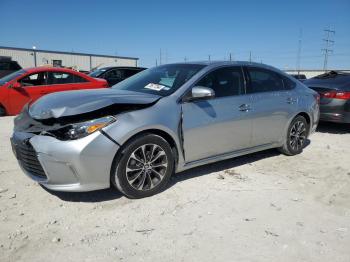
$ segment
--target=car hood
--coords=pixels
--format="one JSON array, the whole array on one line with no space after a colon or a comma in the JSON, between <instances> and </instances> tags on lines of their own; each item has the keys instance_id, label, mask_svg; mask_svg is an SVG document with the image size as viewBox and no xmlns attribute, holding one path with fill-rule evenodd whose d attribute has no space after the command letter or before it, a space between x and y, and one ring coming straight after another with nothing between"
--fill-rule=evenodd
<instances>
[{"instance_id":1,"label":"car hood","mask_svg":"<svg viewBox=\"0 0 350 262\"><path fill-rule=\"evenodd\" d=\"M43 97L32 104L29 109L29 113L32 118L38 120L54 119L79 115L83 114L85 115L96 111L100 111L106 108L118 108L119 104L120 107L127 108L126 106L139 106L143 107L149 104L153 104L161 98L161 96L136 92L112 89L98 89L94 90L85 90L61 92L50 94Z\"/></svg>"}]
</instances>

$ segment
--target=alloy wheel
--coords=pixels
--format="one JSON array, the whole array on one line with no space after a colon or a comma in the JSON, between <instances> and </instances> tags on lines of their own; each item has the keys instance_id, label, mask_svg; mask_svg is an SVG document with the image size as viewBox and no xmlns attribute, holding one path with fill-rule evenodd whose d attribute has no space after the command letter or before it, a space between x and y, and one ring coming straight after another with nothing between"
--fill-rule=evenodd
<instances>
[{"instance_id":1,"label":"alloy wheel","mask_svg":"<svg viewBox=\"0 0 350 262\"><path fill-rule=\"evenodd\" d=\"M297 151L301 148L303 147L306 137L306 128L305 124L301 121L296 121L298 122L295 122L290 131L290 145L293 150Z\"/></svg>"},{"instance_id":2,"label":"alloy wheel","mask_svg":"<svg viewBox=\"0 0 350 262\"><path fill-rule=\"evenodd\" d=\"M131 153L127 162L126 169L126 174L128 182L134 189L144 191L150 190L157 186L163 179L166 173L168 165L168 160L166 154L164 150L161 146L154 144L146 144L139 147Z\"/></svg>"}]
</instances>

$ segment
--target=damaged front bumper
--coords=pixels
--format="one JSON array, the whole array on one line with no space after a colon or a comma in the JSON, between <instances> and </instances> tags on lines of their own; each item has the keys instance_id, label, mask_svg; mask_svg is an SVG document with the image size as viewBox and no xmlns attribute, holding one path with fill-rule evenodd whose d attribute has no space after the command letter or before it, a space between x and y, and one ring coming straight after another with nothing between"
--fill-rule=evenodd
<instances>
[{"instance_id":1,"label":"damaged front bumper","mask_svg":"<svg viewBox=\"0 0 350 262\"><path fill-rule=\"evenodd\" d=\"M13 150L23 171L31 178L51 190L76 192L83 191L89 191L107 188L110 186L110 176L112 163L119 146L104 135L99 131L81 139L66 141L62 141L50 136L33 134L24 132L14 132L11 142L13 147Z\"/></svg>"}]
</instances>

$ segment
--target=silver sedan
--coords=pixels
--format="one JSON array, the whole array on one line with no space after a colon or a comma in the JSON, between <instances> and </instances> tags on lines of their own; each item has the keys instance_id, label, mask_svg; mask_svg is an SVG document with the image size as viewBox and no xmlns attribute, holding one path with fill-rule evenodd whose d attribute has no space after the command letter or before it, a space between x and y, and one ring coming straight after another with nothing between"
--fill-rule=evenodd
<instances>
[{"instance_id":1,"label":"silver sedan","mask_svg":"<svg viewBox=\"0 0 350 262\"><path fill-rule=\"evenodd\" d=\"M129 198L140 198L150 196L163 190L174 173L198 166L242 155L272 148L277 148L286 155L293 155L301 153L310 134L315 131L319 118L319 95L288 75L277 69L266 65L244 62L195 62L163 65L143 71L117 84L110 89L98 90L63 92L47 95L31 105L24 108L22 112L15 120L15 128L11 140L14 152L23 171L30 177L49 189L61 191L87 191L108 188L112 184Z\"/></svg>"}]
</instances>

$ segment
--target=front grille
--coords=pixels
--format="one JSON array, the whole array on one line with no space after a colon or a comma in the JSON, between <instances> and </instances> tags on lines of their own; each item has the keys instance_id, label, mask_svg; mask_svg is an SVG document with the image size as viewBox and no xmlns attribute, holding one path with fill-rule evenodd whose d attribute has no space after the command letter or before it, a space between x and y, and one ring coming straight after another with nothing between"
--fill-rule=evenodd
<instances>
[{"instance_id":1,"label":"front grille","mask_svg":"<svg viewBox=\"0 0 350 262\"><path fill-rule=\"evenodd\" d=\"M36 176L40 178L47 178L43 169L38 159L37 154L34 149L30 144L29 142L23 142L15 145L16 155L22 166L27 172L34 176Z\"/></svg>"}]
</instances>

